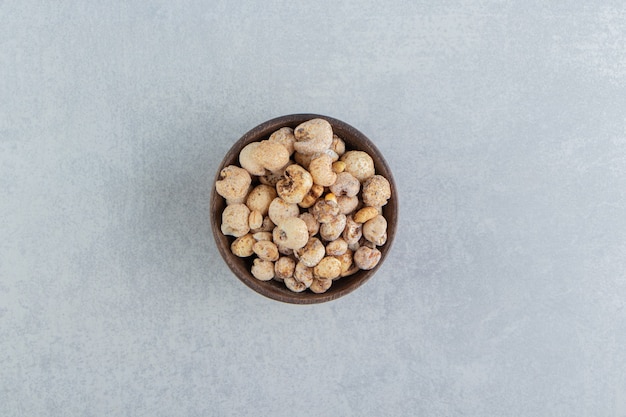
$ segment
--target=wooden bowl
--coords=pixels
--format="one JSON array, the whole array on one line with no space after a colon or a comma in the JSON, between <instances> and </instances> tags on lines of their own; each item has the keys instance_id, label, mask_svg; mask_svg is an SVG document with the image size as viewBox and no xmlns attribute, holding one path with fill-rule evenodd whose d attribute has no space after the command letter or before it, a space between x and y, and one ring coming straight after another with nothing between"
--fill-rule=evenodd
<instances>
[{"instance_id":1,"label":"wooden bowl","mask_svg":"<svg viewBox=\"0 0 626 417\"><path fill-rule=\"evenodd\" d=\"M212 187L211 204L211 223L216 244L222 257L235 276L251 289L266 297L283 302L295 304L315 304L337 299L355 290L371 278L381 266L390 250L396 233L398 208L397 189L390 169L379 150L375 146L364 134L346 123L330 117L313 114L293 114L272 119L257 126L242 136L227 153L217 171ZM383 206L383 215L388 223L388 236L386 244L378 248L382 255L379 264L372 270L360 270L355 274L335 280L327 292L320 294L313 293L309 290L299 293L292 292L281 282L275 280L265 281L258 280L250 273L253 257L240 258L232 254L230 247L234 237L223 235L220 228L222 213L226 205L225 201L215 190L214 184L219 178L220 170L229 165L239 165L238 159L241 149L249 143L266 139L274 132L283 127L290 127L294 128L303 122L314 118L323 118L331 124L334 133L345 141L346 150L361 150L367 152L373 159L377 174L383 175L391 185L392 195L387 205Z\"/></svg>"}]
</instances>

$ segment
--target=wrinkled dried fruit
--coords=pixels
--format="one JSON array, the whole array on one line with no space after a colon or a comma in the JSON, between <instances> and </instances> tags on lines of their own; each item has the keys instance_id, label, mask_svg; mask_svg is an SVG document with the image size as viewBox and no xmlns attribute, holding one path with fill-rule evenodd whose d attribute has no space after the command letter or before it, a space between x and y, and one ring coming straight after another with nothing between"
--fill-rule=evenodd
<instances>
[{"instance_id":1,"label":"wrinkled dried fruit","mask_svg":"<svg viewBox=\"0 0 626 417\"><path fill-rule=\"evenodd\" d=\"M231 247L231 252L235 255L239 257L248 257L254 255L253 247L256 242L254 238L251 234L247 234L237 238L232 242Z\"/></svg>"},{"instance_id":2,"label":"wrinkled dried fruit","mask_svg":"<svg viewBox=\"0 0 626 417\"><path fill-rule=\"evenodd\" d=\"M362 197L364 204L374 207L380 207L386 205L388 200L391 196L391 188L387 179L380 175L375 175L365 181L363 188Z\"/></svg>"},{"instance_id":3,"label":"wrinkled dried fruit","mask_svg":"<svg viewBox=\"0 0 626 417\"><path fill-rule=\"evenodd\" d=\"M279 222L273 232L273 241L278 245L294 250L299 249L306 245L309 239L308 229L305 222L301 219L297 217L289 217Z\"/></svg>"},{"instance_id":4,"label":"wrinkled dried fruit","mask_svg":"<svg viewBox=\"0 0 626 417\"><path fill-rule=\"evenodd\" d=\"M251 270L253 276L259 280L263 281L267 281L271 280L274 276L274 266L273 262L255 258Z\"/></svg>"},{"instance_id":5,"label":"wrinkled dried fruit","mask_svg":"<svg viewBox=\"0 0 626 417\"><path fill-rule=\"evenodd\" d=\"M346 164L345 171L351 174L361 182L363 182L375 174L375 167L372 159L366 152L353 150L345 153L340 159L342 161Z\"/></svg>"},{"instance_id":6,"label":"wrinkled dried fruit","mask_svg":"<svg viewBox=\"0 0 626 417\"><path fill-rule=\"evenodd\" d=\"M374 248L370 248L366 246L360 246L354 254L354 262L359 269L367 270L371 270L377 265L381 258L381 253L378 249Z\"/></svg>"},{"instance_id":7,"label":"wrinkled dried fruit","mask_svg":"<svg viewBox=\"0 0 626 417\"><path fill-rule=\"evenodd\" d=\"M220 179L216 183L216 192L221 196L228 200L240 199L244 198L248 191L251 183L251 179L250 175L246 170L236 166L230 165L221 170L220 175Z\"/></svg>"},{"instance_id":8,"label":"wrinkled dried fruit","mask_svg":"<svg viewBox=\"0 0 626 417\"><path fill-rule=\"evenodd\" d=\"M312 292L317 293L323 293L325 292L331 287L332 283L332 279L326 279L314 278L312 283L310 287L309 287Z\"/></svg>"}]
</instances>

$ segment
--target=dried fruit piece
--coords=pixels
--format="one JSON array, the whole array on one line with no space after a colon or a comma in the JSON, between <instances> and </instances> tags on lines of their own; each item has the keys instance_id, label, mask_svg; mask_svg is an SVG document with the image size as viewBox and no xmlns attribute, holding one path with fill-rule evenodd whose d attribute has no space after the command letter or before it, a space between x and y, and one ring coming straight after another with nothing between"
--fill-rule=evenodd
<instances>
[{"instance_id":1,"label":"dried fruit piece","mask_svg":"<svg viewBox=\"0 0 626 417\"><path fill-rule=\"evenodd\" d=\"M387 228L387 221L382 215L378 215L363 224L363 235L368 241L380 246L386 242L387 236L386 232Z\"/></svg>"},{"instance_id":2,"label":"dried fruit piece","mask_svg":"<svg viewBox=\"0 0 626 417\"><path fill-rule=\"evenodd\" d=\"M324 240L328 241L332 241L339 238L344 230L346 225L347 219L346 215L342 214L337 214L331 221L326 223L322 223L320 227L320 235Z\"/></svg>"},{"instance_id":3,"label":"dried fruit piece","mask_svg":"<svg viewBox=\"0 0 626 417\"><path fill-rule=\"evenodd\" d=\"M337 202L339 207L340 213L345 214L349 214L353 212L357 208L359 204L359 200L357 196L352 197L344 196L337 197Z\"/></svg>"},{"instance_id":4,"label":"dried fruit piece","mask_svg":"<svg viewBox=\"0 0 626 417\"><path fill-rule=\"evenodd\" d=\"M357 244L362 236L362 226L360 223L356 223L353 219L349 214L346 219L346 225L343 232L342 236L349 246L349 248L351 244Z\"/></svg>"},{"instance_id":5,"label":"dried fruit piece","mask_svg":"<svg viewBox=\"0 0 626 417\"><path fill-rule=\"evenodd\" d=\"M240 199L245 197L249 189L251 182L250 174L246 170L234 165L229 165L220 171L220 179L216 183L216 192L221 196L228 200Z\"/></svg>"},{"instance_id":6,"label":"dried fruit piece","mask_svg":"<svg viewBox=\"0 0 626 417\"><path fill-rule=\"evenodd\" d=\"M303 208L308 208L314 205L319 197L323 194L324 190L323 186L314 183L309 191L303 199L298 205Z\"/></svg>"},{"instance_id":7,"label":"dried fruit piece","mask_svg":"<svg viewBox=\"0 0 626 417\"><path fill-rule=\"evenodd\" d=\"M381 207L387 204L388 200L391 196L391 188L387 179L380 175L375 175L366 180L363 186L362 198L365 205L376 207Z\"/></svg>"},{"instance_id":8,"label":"dried fruit piece","mask_svg":"<svg viewBox=\"0 0 626 417\"><path fill-rule=\"evenodd\" d=\"M316 118L302 123L294 129L294 133L296 141L294 144L295 151L305 155L309 155L324 151L324 150L329 148L333 140L333 135L332 128L329 122L320 118Z\"/></svg>"},{"instance_id":9,"label":"dried fruit piece","mask_svg":"<svg viewBox=\"0 0 626 417\"><path fill-rule=\"evenodd\" d=\"M268 140L260 141L259 145L255 151L254 156L261 165L268 170L273 172L278 171L285 167L289 162L289 153L285 147L278 143L272 142Z\"/></svg>"},{"instance_id":10,"label":"dried fruit piece","mask_svg":"<svg viewBox=\"0 0 626 417\"><path fill-rule=\"evenodd\" d=\"M331 287L332 283L332 279L326 279L314 278L312 283L310 287L310 290L315 293L323 293L325 292Z\"/></svg>"},{"instance_id":11,"label":"dried fruit piece","mask_svg":"<svg viewBox=\"0 0 626 417\"><path fill-rule=\"evenodd\" d=\"M270 204L268 210L268 214L273 223L276 224L285 219L291 217L297 217L299 214L299 209L297 205L292 203L287 203L281 198L277 196Z\"/></svg>"},{"instance_id":12,"label":"dried fruit piece","mask_svg":"<svg viewBox=\"0 0 626 417\"><path fill-rule=\"evenodd\" d=\"M379 214L378 210L374 207L372 207L368 206L361 209L354 214L353 218L355 222L360 223L364 223L371 219L375 218Z\"/></svg>"},{"instance_id":13,"label":"dried fruit piece","mask_svg":"<svg viewBox=\"0 0 626 417\"><path fill-rule=\"evenodd\" d=\"M253 246L253 250L256 255L261 259L267 261L277 261L279 258L279 253L276 244L271 241L266 241L265 240L256 242Z\"/></svg>"},{"instance_id":14,"label":"dried fruit piece","mask_svg":"<svg viewBox=\"0 0 626 417\"><path fill-rule=\"evenodd\" d=\"M248 257L254 255L253 247L256 242L254 238L251 234L247 234L237 238L232 242L231 247L231 252L235 255L239 257Z\"/></svg>"},{"instance_id":15,"label":"dried fruit piece","mask_svg":"<svg viewBox=\"0 0 626 417\"><path fill-rule=\"evenodd\" d=\"M370 270L374 268L379 262L381 258L381 253L378 249L374 248L370 248L366 246L360 246L354 254L354 262L356 266L360 269L366 270Z\"/></svg>"},{"instance_id":16,"label":"dried fruit piece","mask_svg":"<svg viewBox=\"0 0 626 417\"><path fill-rule=\"evenodd\" d=\"M313 269L314 277L322 279L329 279L331 280L340 276L341 272L341 262L336 258L332 256L325 256Z\"/></svg>"},{"instance_id":17,"label":"dried fruit piece","mask_svg":"<svg viewBox=\"0 0 626 417\"><path fill-rule=\"evenodd\" d=\"M243 168L250 173L248 174L260 176L264 175L266 171L262 164L259 162L255 156L257 152L259 146L259 142L252 142L247 145L240 151L239 158L239 162L242 168Z\"/></svg>"},{"instance_id":18,"label":"dried fruit piece","mask_svg":"<svg viewBox=\"0 0 626 417\"><path fill-rule=\"evenodd\" d=\"M284 172L284 178L278 181L276 185L276 190L279 196L286 202L296 204L300 203L309 192L313 185L313 180L311 174L299 165L294 164L287 167Z\"/></svg>"},{"instance_id":19,"label":"dried fruit piece","mask_svg":"<svg viewBox=\"0 0 626 417\"><path fill-rule=\"evenodd\" d=\"M330 155L324 153L311 160L309 167L309 171L312 177L314 183L323 186L330 186L335 183L337 178L337 174L333 171L332 166L333 161Z\"/></svg>"},{"instance_id":20,"label":"dried fruit piece","mask_svg":"<svg viewBox=\"0 0 626 417\"><path fill-rule=\"evenodd\" d=\"M278 245L295 250L299 249L306 245L309 239L308 229L304 221L297 217L289 217L279 222L273 232L273 241Z\"/></svg>"},{"instance_id":21,"label":"dried fruit piece","mask_svg":"<svg viewBox=\"0 0 626 417\"><path fill-rule=\"evenodd\" d=\"M274 266L275 268L275 278L282 280L293 276L296 264L294 259L286 256L282 256L276 261Z\"/></svg>"},{"instance_id":22,"label":"dried fruit piece","mask_svg":"<svg viewBox=\"0 0 626 417\"><path fill-rule=\"evenodd\" d=\"M267 281L271 280L274 276L274 266L273 262L255 258L251 270L253 276L259 280L263 281Z\"/></svg>"},{"instance_id":23,"label":"dried fruit piece","mask_svg":"<svg viewBox=\"0 0 626 417\"><path fill-rule=\"evenodd\" d=\"M250 212L249 217L249 225L250 229L255 229L261 227L261 226L263 222L263 216L260 211L255 210Z\"/></svg>"},{"instance_id":24,"label":"dried fruit piece","mask_svg":"<svg viewBox=\"0 0 626 417\"><path fill-rule=\"evenodd\" d=\"M271 203L277 196L277 192L275 188L271 186L262 184L253 188L248 195L246 200L246 204L251 211L255 210L260 212L263 216L267 215L269 207Z\"/></svg>"},{"instance_id":25,"label":"dried fruit piece","mask_svg":"<svg viewBox=\"0 0 626 417\"><path fill-rule=\"evenodd\" d=\"M342 238L337 239L329 242L326 246L326 254L330 256L338 256L342 255L347 252L348 248L347 242Z\"/></svg>"},{"instance_id":26,"label":"dried fruit piece","mask_svg":"<svg viewBox=\"0 0 626 417\"><path fill-rule=\"evenodd\" d=\"M308 288L312 284L313 280L313 268L307 266L301 262L298 262L296 265L293 276L296 280L304 284Z\"/></svg>"},{"instance_id":27,"label":"dried fruit piece","mask_svg":"<svg viewBox=\"0 0 626 417\"><path fill-rule=\"evenodd\" d=\"M320 200L313 206L312 213L316 219L320 223L327 223L332 221L339 213L339 207L336 201L330 200Z\"/></svg>"},{"instance_id":28,"label":"dried fruit piece","mask_svg":"<svg viewBox=\"0 0 626 417\"><path fill-rule=\"evenodd\" d=\"M294 152L294 144L296 140L294 134L293 129L289 127L283 127L270 135L269 140L271 142L278 143L285 147L291 156Z\"/></svg>"},{"instance_id":29,"label":"dried fruit piece","mask_svg":"<svg viewBox=\"0 0 626 417\"><path fill-rule=\"evenodd\" d=\"M337 196L345 196L352 197L356 196L359 192L360 188L360 181L351 174L347 172L342 172L337 175L336 180L333 184L330 185L330 191Z\"/></svg>"},{"instance_id":30,"label":"dried fruit piece","mask_svg":"<svg viewBox=\"0 0 626 417\"><path fill-rule=\"evenodd\" d=\"M345 153L340 159L342 161L346 163L345 171L351 174L361 182L363 182L375 174L375 169L373 160L366 152L362 151L353 150Z\"/></svg>"},{"instance_id":31,"label":"dried fruit piece","mask_svg":"<svg viewBox=\"0 0 626 417\"><path fill-rule=\"evenodd\" d=\"M284 279L285 286L290 290L296 293L304 292L307 288L307 286L303 283L297 280L293 277L288 277Z\"/></svg>"},{"instance_id":32,"label":"dried fruit piece","mask_svg":"<svg viewBox=\"0 0 626 417\"><path fill-rule=\"evenodd\" d=\"M243 236L249 232L249 217L250 211L246 205L240 203L226 206L222 214L222 221L221 230L224 235L231 235L237 237Z\"/></svg>"},{"instance_id":33,"label":"dried fruit piece","mask_svg":"<svg viewBox=\"0 0 626 417\"><path fill-rule=\"evenodd\" d=\"M326 252L323 243L317 238L314 237L310 238L305 246L299 249L294 252L297 259L307 267L313 267L317 265L324 257Z\"/></svg>"}]
</instances>

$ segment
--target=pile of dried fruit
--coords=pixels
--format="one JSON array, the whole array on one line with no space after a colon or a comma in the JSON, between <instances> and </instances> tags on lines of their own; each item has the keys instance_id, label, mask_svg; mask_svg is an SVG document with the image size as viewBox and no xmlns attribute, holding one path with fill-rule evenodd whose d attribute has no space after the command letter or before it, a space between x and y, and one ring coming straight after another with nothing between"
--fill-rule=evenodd
<instances>
[{"instance_id":1,"label":"pile of dried fruit","mask_svg":"<svg viewBox=\"0 0 626 417\"><path fill-rule=\"evenodd\" d=\"M254 277L262 281L281 280L290 291L301 292L308 288L315 293L322 293L329 289L334 280L351 275L360 269L367 270L374 268L380 260L382 254L376 247L384 245L387 239L387 222L382 213L382 208L391 196L391 186L385 177L376 174L373 160L366 152L346 149L344 141L333 133L330 123L320 118L304 122L294 129L283 127L272 134L269 139L251 143L244 147L239 154L240 166L232 165L224 167L216 184L216 192L226 199L227 205L222 214L221 233L237 238L231 244L232 253L240 257L256 256L250 269Z\"/></svg>"}]
</instances>

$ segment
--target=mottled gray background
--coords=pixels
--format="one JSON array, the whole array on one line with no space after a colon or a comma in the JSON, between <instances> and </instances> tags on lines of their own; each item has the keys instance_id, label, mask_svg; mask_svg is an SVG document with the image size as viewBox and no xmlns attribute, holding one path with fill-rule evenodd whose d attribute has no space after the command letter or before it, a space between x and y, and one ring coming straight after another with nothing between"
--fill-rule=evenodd
<instances>
[{"instance_id":1,"label":"mottled gray background","mask_svg":"<svg viewBox=\"0 0 626 417\"><path fill-rule=\"evenodd\" d=\"M156 2L0 0L0 416L414 416L626 416L626 6L623 1L322 1L161 1ZM400 230L391 255L374 279L347 297L319 306L291 306L262 298L235 279L217 253L207 219L211 182L222 156L243 133L266 119L296 112L315 112L340 118L365 132L381 149L395 173L401 204Z\"/></svg>"}]
</instances>

